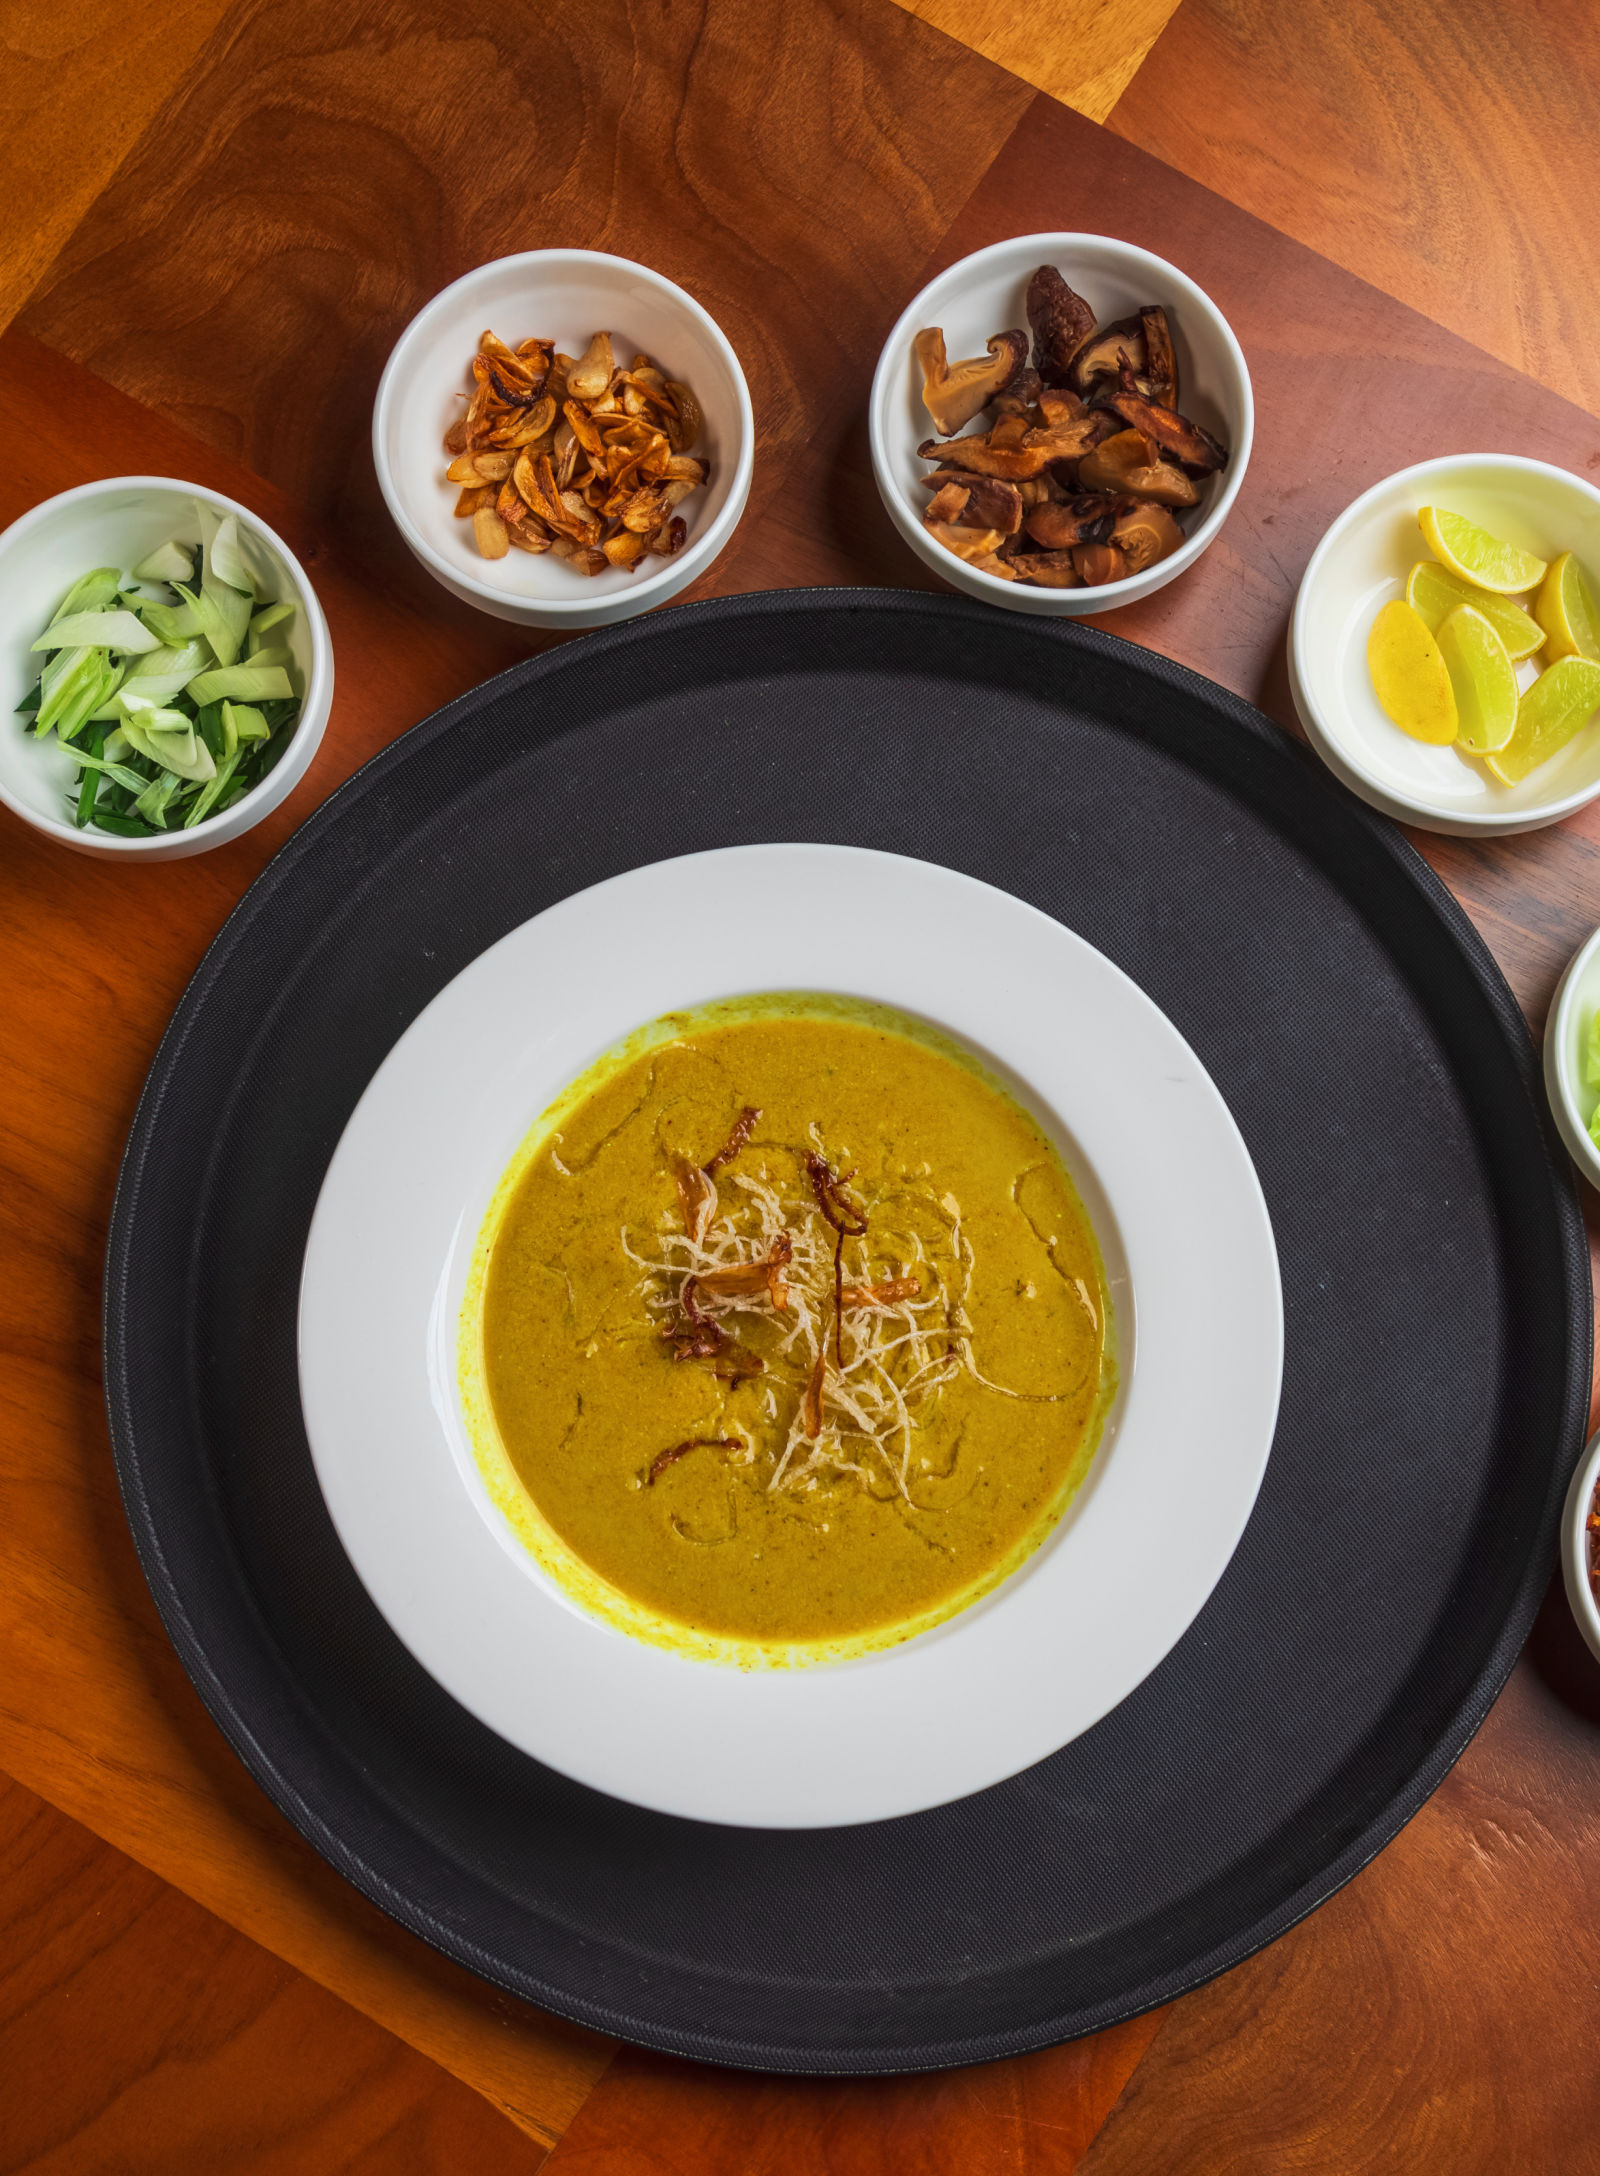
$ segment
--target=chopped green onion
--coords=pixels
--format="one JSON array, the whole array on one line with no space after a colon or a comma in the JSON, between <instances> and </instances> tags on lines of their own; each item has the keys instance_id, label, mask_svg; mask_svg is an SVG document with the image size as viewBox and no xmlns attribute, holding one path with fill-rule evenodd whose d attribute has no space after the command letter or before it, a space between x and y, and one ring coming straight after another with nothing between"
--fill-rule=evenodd
<instances>
[{"instance_id":1,"label":"chopped green onion","mask_svg":"<svg viewBox=\"0 0 1600 2176\"><path fill-rule=\"evenodd\" d=\"M98 764L106 737L103 727L96 727L91 730L89 750L80 752L81 772L78 797L73 816L74 826L80 829L85 827L99 792Z\"/></svg>"},{"instance_id":2,"label":"chopped green onion","mask_svg":"<svg viewBox=\"0 0 1600 2176\"><path fill-rule=\"evenodd\" d=\"M192 609L195 624L193 630L208 642L220 665L231 665L238 657L248 623L250 600L224 586L204 581L198 593L179 583L173 585L179 596Z\"/></svg>"},{"instance_id":3,"label":"chopped green onion","mask_svg":"<svg viewBox=\"0 0 1600 2176\"><path fill-rule=\"evenodd\" d=\"M86 573L69 589L52 618L51 624L74 614L103 609L118 594L121 584L120 571L115 568L99 568Z\"/></svg>"},{"instance_id":4,"label":"chopped green onion","mask_svg":"<svg viewBox=\"0 0 1600 2176\"><path fill-rule=\"evenodd\" d=\"M142 792L151 782L147 777L118 762L104 758L103 753L89 750L73 750L75 758L84 768L85 784L101 775L109 777L117 784L135 794Z\"/></svg>"},{"instance_id":5,"label":"chopped green onion","mask_svg":"<svg viewBox=\"0 0 1600 2176\"><path fill-rule=\"evenodd\" d=\"M219 698L248 702L292 697L294 690L282 666L261 667L251 663L220 667L200 674L190 683L187 692L199 707Z\"/></svg>"},{"instance_id":6,"label":"chopped green onion","mask_svg":"<svg viewBox=\"0 0 1600 2176\"><path fill-rule=\"evenodd\" d=\"M133 569L136 580L158 582L192 582L194 575L193 551L173 539L160 547Z\"/></svg>"},{"instance_id":7,"label":"chopped green onion","mask_svg":"<svg viewBox=\"0 0 1600 2176\"><path fill-rule=\"evenodd\" d=\"M148 652L160 647L158 637L131 611L108 610L69 615L56 621L29 646L33 650L57 650L87 646L116 650L129 654Z\"/></svg>"},{"instance_id":8,"label":"chopped green onion","mask_svg":"<svg viewBox=\"0 0 1600 2176\"><path fill-rule=\"evenodd\" d=\"M241 555L237 517L228 514L217 527L206 553L206 565L220 583L253 599L254 586Z\"/></svg>"},{"instance_id":9,"label":"chopped green onion","mask_svg":"<svg viewBox=\"0 0 1600 2176\"><path fill-rule=\"evenodd\" d=\"M214 778L202 787L185 819L184 828L191 828L207 816L231 782L242 760L241 750L235 749L223 762Z\"/></svg>"},{"instance_id":10,"label":"chopped green onion","mask_svg":"<svg viewBox=\"0 0 1600 2176\"><path fill-rule=\"evenodd\" d=\"M133 804L134 813L143 817L158 828L165 828L165 810L178 791L181 781L178 775L168 772L149 783Z\"/></svg>"},{"instance_id":11,"label":"chopped green onion","mask_svg":"<svg viewBox=\"0 0 1600 2176\"><path fill-rule=\"evenodd\" d=\"M126 720L123 729L135 751L180 779L206 781L215 775L215 764L210 750L197 735L193 723L170 712L154 711L148 720ZM158 718L165 722L159 726L153 722Z\"/></svg>"},{"instance_id":12,"label":"chopped green onion","mask_svg":"<svg viewBox=\"0 0 1600 2176\"><path fill-rule=\"evenodd\" d=\"M200 615L192 602L184 602L174 607L150 601L141 606L140 615L144 622L159 638L162 643L171 646L181 646L201 635ZM182 589L182 583L174 583L173 587Z\"/></svg>"},{"instance_id":13,"label":"chopped green onion","mask_svg":"<svg viewBox=\"0 0 1600 2176\"><path fill-rule=\"evenodd\" d=\"M223 701L222 709L225 728L235 736L236 741L246 743L263 742L270 738L271 730L261 710L257 707Z\"/></svg>"},{"instance_id":14,"label":"chopped green onion","mask_svg":"<svg viewBox=\"0 0 1600 2176\"><path fill-rule=\"evenodd\" d=\"M32 730L41 738L53 728L63 742L69 739L118 686L123 668L111 665L107 652L98 648L82 648L56 653L47 664L41 680L42 697Z\"/></svg>"},{"instance_id":15,"label":"chopped green onion","mask_svg":"<svg viewBox=\"0 0 1600 2176\"><path fill-rule=\"evenodd\" d=\"M173 540L142 561L132 578L110 568L93 570L73 585L35 649L45 654L38 682L18 710L36 738L54 731L75 761L66 807L73 823L129 838L155 836L180 821L188 828L234 805L264 779L284 754L300 716L293 657L285 639L295 606L256 596L237 519L202 508L200 554ZM178 601L165 604L143 594L137 583L167 582Z\"/></svg>"},{"instance_id":16,"label":"chopped green onion","mask_svg":"<svg viewBox=\"0 0 1600 2176\"><path fill-rule=\"evenodd\" d=\"M294 615L295 607L293 600L281 600L263 608L254 614L249 624L249 644L251 655L261 647L264 637L268 632L285 624Z\"/></svg>"},{"instance_id":17,"label":"chopped green onion","mask_svg":"<svg viewBox=\"0 0 1600 2176\"><path fill-rule=\"evenodd\" d=\"M162 646L135 659L119 688L95 715L110 721L123 715L123 698L137 696L160 704L181 695L194 677L211 666L209 647L196 639L178 648Z\"/></svg>"}]
</instances>

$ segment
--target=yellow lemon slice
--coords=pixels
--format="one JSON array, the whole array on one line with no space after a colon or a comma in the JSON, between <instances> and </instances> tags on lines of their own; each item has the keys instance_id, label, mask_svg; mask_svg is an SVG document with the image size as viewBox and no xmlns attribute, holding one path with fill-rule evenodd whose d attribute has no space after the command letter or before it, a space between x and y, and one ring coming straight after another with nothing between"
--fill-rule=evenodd
<instances>
[{"instance_id":1,"label":"yellow lemon slice","mask_svg":"<svg viewBox=\"0 0 1600 2176\"><path fill-rule=\"evenodd\" d=\"M1463 604L1445 618L1436 637L1454 692L1458 714L1458 744L1470 754L1483 755L1498 750L1510 740L1517 723L1519 690L1515 668L1501 639L1486 617L1472 606Z\"/></svg>"},{"instance_id":2,"label":"yellow lemon slice","mask_svg":"<svg viewBox=\"0 0 1600 2176\"><path fill-rule=\"evenodd\" d=\"M1534 616L1548 640L1552 661L1571 655L1600 661L1600 614L1581 565L1571 552L1564 552L1551 563L1534 604Z\"/></svg>"},{"instance_id":3,"label":"yellow lemon slice","mask_svg":"<svg viewBox=\"0 0 1600 2176\"><path fill-rule=\"evenodd\" d=\"M1498 632L1513 663L1533 655L1543 646L1547 629L1519 603L1476 587L1434 560L1422 560L1413 565L1407 581L1406 601L1416 611L1435 634L1446 616L1464 602L1473 604Z\"/></svg>"},{"instance_id":4,"label":"yellow lemon slice","mask_svg":"<svg viewBox=\"0 0 1600 2176\"><path fill-rule=\"evenodd\" d=\"M1408 605L1396 599L1380 608L1368 637L1367 659L1374 690L1385 712L1401 729L1418 740L1438 744L1454 741L1457 731L1457 704L1450 676L1438 644L1419 614Z\"/></svg>"},{"instance_id":5,"label":"yellow lemon slice","mask_svg":"<svg viewBox=\"0 0 1600 2176\"><path fill-rule=\"evenodd\" d=\"M1444 509L1423 507L1417 517L1427 545L1444 566L1477 588L1506 596L1527 591L1542 580L1548 564L1536 556L1498 538L1460 516Z\"/></svg>"},{"instance_id":6,"label":"yellow lemon slice","mask_svg":"<svg viewBox=\"0 0 1600 2176\"><path fill-rule=\"evenodd\" d=\"M1567 657L1553 664L1522 694L1516 728L1510 740L1489 759L1489 769L1506 784L1516 784L1566 746L1600 708L1600 663L1586 658Z\"/></svg>"}]
</instances>

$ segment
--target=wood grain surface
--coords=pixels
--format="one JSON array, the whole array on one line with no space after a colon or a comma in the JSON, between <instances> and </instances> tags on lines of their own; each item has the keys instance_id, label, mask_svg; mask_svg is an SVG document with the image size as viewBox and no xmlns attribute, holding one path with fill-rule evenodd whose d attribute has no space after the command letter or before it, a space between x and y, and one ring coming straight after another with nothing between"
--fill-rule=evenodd
<instances>
[{"instance_id":1,"label":"wood grain surface","mask_svg":"<svg viewBox=\"0 0 1600 2176\"><path fill-rule=\"evenodd\" d=\"M641 258L690 289L722 326L742 360L759 422L753 512L780 490L794 453L842 433L910 272L927 256L1032 98L1024 85L883 1L833 9L820 0L687 0L596 9L586 0L453 0L447 15L420 0L270 0L229 19L38 289L20 322L38 337L245 462L322 518L339 513L402 579L405 554L375 493L367 444L373 386L399 330L427 297L474 264L528 246L588 246Z\"/></svg>"},{"instance_id":2,"label":"wood grain surface","mask_svg":"<svg viewBox=\"0 0 1600 2176\"><path fill-rule=\"evenodd\" d=\"M120 0L0 0L0 200L6 205L6 244L0 255L0 329L9 322L97 196L108 184L225 11L225 0L165 0L161 7L130 8Z\"/></svg>"},{"instance_id":3,"label":"wood grain surface","mask_svg":"<svg viewBox=\"0 0 1600 2176\"><path fill-rule=\"evenodd\" d=\"M1039 0L1024 9L1006 0L899 0L913 14L1010 71L1015 76L1098 123L1107 119L1175 10L1179 0Z\"/></svg>"},{"instance_id":4,"label":"wood grain surface","mask_svg":"<svg viewBox=\"0 0 1600 2176\"><path fill-rule=\"evenodd\" d=\"M1572 400L1600 411L1600 349L1593 340L1594 296L1600 284L1600 0L1325 0L1286 6L1271 0L1185 0L1110 117L1113 130Z\"/></svg>"},{"instance_id":5,"label":"wood grain surface","mask_svg":"<svg viewBox=\"0 0 1600 2176\"><path fill-rule=\"evenodd\" d=\"M0 1783L0 2176L452 2176L486 2166L506 2176L532 2176L545 2152L469 2088L15 1783Z\"/></svg>"},{"instance_id":6,"label":"wood grain surface","mask_svg":"<svg viewBox=\"0 0 1600 2176\"><path fill-rule=\"evenodd\" d=\"M339 1881L254 1787L204 1713L161 1628L136 1561L114 1481L99 1383L99 1289L107 1218L122 1141L165 1018L231 904L293 827L367 754L517 650L475 614L426 620L339 570L310 526L267 486L12 331L0 343L0 437L14 456L0 480L0 523L41 497L97 474L153 470L241 496L283 532L314 573L341 665L336 721L306 779L279 812L245 838L193 860L136 868L66 856L7 813L0 869L0 941L6 956L7 1033L0 1043L0 1417L0 1767L473 2084L537 2137L557 2136L609 2058L610 2043L547 2019L436 1956ZM72 416L93 410L94 441L79 436Z\"/></svg>"},{"instance_id":7,"label":"wood grain surface","mask_svg":"<svg viewBox=\"0 0 1600 2176\"><path fill-rule=\"evenodd\" d=\"M972 2071L878 2080L819 2080L766 2077L693 2066L625 2047L550 2157L550 2176L948 2176L1070 2176L1162 2023L1158 2012L1058 2049Z\"/></svg>"},{"instance_id":8,"label":"wood grain surface","mask_svg":"<svg viewBox=\"0 0 1600 2176\"><path fill-rule=\"evenodd\" d=\"M1176 2005L1118 2109L1080 2164L1084 2176L1476 2176L1594 2176L1600 2169L1600 2062L1594 2034L1600 1959L1600 1683L1556 1579L1523 1661L1469 1753L1383 1857L1316 1915L1252 1961Z\"/></svg>"},{"instance_id":9,"label":"wood grain surface","mask_svg":"<svg viewBox=\"0 0 1600 2176\"><path fill-rule=\"evenodd\" d=\"M310 567L331 621L341 674L329 735L306 782L258 832L195 861L131 872L69 859L4 817L0 925L11 967L0 1115L0 1765L468 2081L571 2165L726 2176L934 2167L1065 2172L1144 2047L1150 2021L1025 2064L882 2086L740 2079L625 2054L493 1994L382 1920L302 1845L235 1764L182 1676L140 1579L112 1481L98 1389L98 1275L115 1162L160 1026L229 905L287 834L367 753L531 644L446 598L402 551L375 496L364 432L378 367L404 319L454 272L507 248L578 241L647 258L700 293L740 348L760 417L756 498L731 547L696 593L845 579L937 586L890 529L869 476L862 409L881 334L933 268L1004 233L1055 225L1123 234L1183 263L1227 310L1251 357L1259 410L1257 456L1226 535L1182 583L1106 624L1200 667L1289 722L1281 643L1296 575L1330 514L1389 468L1475 437L1600 472L1600 424L1491 359L881 0L552 7L247 0L221 23L51 271L0 353L0 521L84 476L150 469L231 491L284 531ZM1600 1771L1586 1665L1554 1667L1548 1638L1439 1798L1345 1895L1256 1963L1175 2007L1101 2142L1107 2169L1424 2169L1475 2122L1527 2144L1524 2159L1461 2166L1587 2170L1586 2139L1562 2147L1534 2103L1565 2112L1571 2046L1555 2015L1593 1963L1568 1932L1584 1793ZM1268 217L1309 232L1327 176L1308 144L1329 24L1186 0L1117 114L1124 133L1209 104L1272 146L1279 125L1238 91L1242 54L1294 114L1272 171L1295 179ZM1515 842L1420 842L1468 905L1537 1025L1565 956L1600 916L1600 816ZM1375 272L1404 286L1427 235L1377 188ZM1562 288L1557 229L1524 220L1517 245L1547 299ZM1541 298L1548 381L1576 383L1583 339ZM1471 51L1446 35L1428 86L1443 109ZM1384 82L1347 56L1352 96L1383 112ZM1357 2066L1372 2040L1392 2053L1381 2091ZM1435 1934L1439 1889L1457 1889L1458 1930ZM1363 152L1394 189L1383 121ZM1462 329L1506 354L1496 318ZM1373 37L1419 38L1372 13ZM1135 104L1152 69L1167 103ZM1277 82L1285 49L1309 82Z\"/></svg>"}]
</instances>

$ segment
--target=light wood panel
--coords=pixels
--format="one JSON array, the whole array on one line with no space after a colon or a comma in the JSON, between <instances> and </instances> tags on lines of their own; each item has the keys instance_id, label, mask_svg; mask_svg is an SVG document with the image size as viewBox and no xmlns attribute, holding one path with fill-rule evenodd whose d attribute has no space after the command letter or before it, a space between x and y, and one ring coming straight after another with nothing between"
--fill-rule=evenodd
<instances>
[{"instance_id":1,"label":"light wood panel","mask_svg":"<svg viewBox=\"0 0 1600 2176\"><path fill-rule=\"evenodd\" d=\"M549 2160L550 2176L949 2176L1070 2176L1161 2024L1160 2012L1068 2046L974 2071L878 2080L832 2081L761 2077L682 2064L624 2047Z\"/></svg>"},{"instance_id":2,"label":"light wood panel","mask_svg":"<svg viewBox=\"0 0 1600 2176\"><path fill-rule=\"evenodd\" d=\"M1586 0L1324 0L1286 7L1273 0L1185 0L1110 117L1112 129L1569 398L1600 411L1600 351L1592 337L1593 301L1600 284L1600 5ZM1511 450L1519 443L1519 417L1510 405L1486 445Z\"/></svg>"},{"instance_id":3,"label":"light wood panel","mask_svg":"<svg viewBox=\"0 0 1600 2176\"><path fill-rule=\"evenodd\" d=\"M909 11L1092 120L1105 122L1178 5L1178 0L1038 0L1024 9L1007 0L900 0Z\"/></svg>"},{"instance_id":4,"label":"light wood panel","mask_svg":"<svg viewBox=\"0 0 1600 2176\"><path fill-rule=\"evenodd\" d=\"M129 7L124 0L5 0L0 7L0 201L5 204L6 246L0 253L0 328L7 324L187 69L226 7L226 0L167 0L159 7Z\"/></svg>"},{"instance_id":5,"label":"light wood panel","mask_svg":"<svg viewBox=\"0 0 1600 2176\"><path fill-rule=\"evenodd\" d=\"M338 781L397 731L519 651L476 613L425 621L328 563L315 534L268 487L13 332L0 341L0 439L14 454L0 481L0 524L40 497L96 474L155 470L244 497L310 558L341 663L336 713L318 760L284 809L245 839L192 861L133 869L64 855L6 814L0 869L0 942L7 959L7 1033L0 1050L0 1241L5 1292L0 1357L0 1767L469 2081L537 2137L557 2136L608 2059L611 2045L503 1997L408 1936L331 1873L253 1786L205 1715L160 1627L133 1553L112 1472L98 1378L99 1273L117 1158L161 1024L226 911L271 852ZM94 440L81 439L72 416L94 413Z\"/></svg>"},{"instance_id":6,"label":"light wood panel","mask_svg":"<svg viewBox=\"0 0 1600 2176\"><path fill-rule=\"evenodd\" d=\"M0 2176L183 2176L183 2172L226 2171L228 2176L465 2176L487 2165L506 2176L532 2176L545 2151L465 2086L18 1785L0 1783Z\"/></svg>"},{"instance_id":7,"label":"light wood panel","mask_svg":"<svg viewBox=\"0 0 1600 2176\"><path fill-rule=\"evenodd\" d=\"M1448 2171L1451 2176L1594 2176L1600 2169L1600 2065L1593 2034L1600 1945L1600 1679L1572 1624L1558 1578L1524 1661L1468 1756L1383 1857L1310 1921L1249 1963L1178 2005L1082 2167L1081 2176L1369 2176Z\"/></svg>"}]
</instances>

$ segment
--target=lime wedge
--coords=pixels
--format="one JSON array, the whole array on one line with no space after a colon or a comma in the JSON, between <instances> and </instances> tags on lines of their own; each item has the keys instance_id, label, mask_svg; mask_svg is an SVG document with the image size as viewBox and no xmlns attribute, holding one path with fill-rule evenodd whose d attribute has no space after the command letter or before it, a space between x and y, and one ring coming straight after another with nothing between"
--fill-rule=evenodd
<instances>
[{"instance_id":1,"label":"lime wedge","mask_svg":"<svg viewBox=\"0 0 1600 2176\"><path fill-rule=\"evenodd\" d=\"M1473 604L1498 632L1514 664L1536 653L1544 644L1546 629L1520 603L1484 590L1468 582L1436 561L1424 560L1413 565L1407 581L1406 600L1435 634L1446 616L1464 602Z\"/></svg>"},{"instance_id":2,"label":"lime wedge","mask_svg":"<svg viewBox=\"0 0 1600 2176\"><path fill-rule=\"evenodd\" d=\"M1408 605L1396 599L1381 607L1368 636L1367 659L1374 690L1385 712L1404 731L1418 740L1441 745L1456 739L1457 704L1449 673L1437 643L1419 614Z\"/></svg>"},{"instance_id":3,"label":"lime wedge","mask_svg":"<svg viewBox=\"0 0 1600 2176\"><path fill-rule=\"evenodd\" d=\"M1427 545L1444 566L1475 587L1504 596L1527 591L1542 580L1548 563L1519 547L1502 540L1449 510L1424 506L1417 517Z\"/></svg>"},{"instance_id":4,"label":"lime wedge","mask_svg":"<svg viewBox=\"0 0 1600 2176\"><path fill-rule=\"evenodd\" d=\"M1437 640L1454 692L1458 714L1458 743L1466 752L1480 756L1498 750L1510 740L1517 722L1519 693L1516 672L1503 642L1486 617L1471 605L1459 605L1440 625Z\"/></svg>"},{"instance_id":5,"label":"lime wedge","mask_svg":"<svg viewBox=\"0 0 1600 2176\"><path fill-rule=\"evenodd\" d=\"M1489 768L1506 784L1515 784L1564 748L1600 708L1600 663L1584 658L1568 657L1550 666L1521 696L1515 730L1510 740L1489 758Z\"/></svg>"},{"instance_id":6,"label":"lime wedge","mask_svg":"<svg viewBox=\"0 0 1600 2176\"><path fill-rule=\"evenodd\" d=\"M1552 662L1568 655L1600 661L1600 612L1581 565L1571 552L1564 552L1551 564L1534 603L1534 614L1548 641Z\"/></svg>"}]
</instances>

